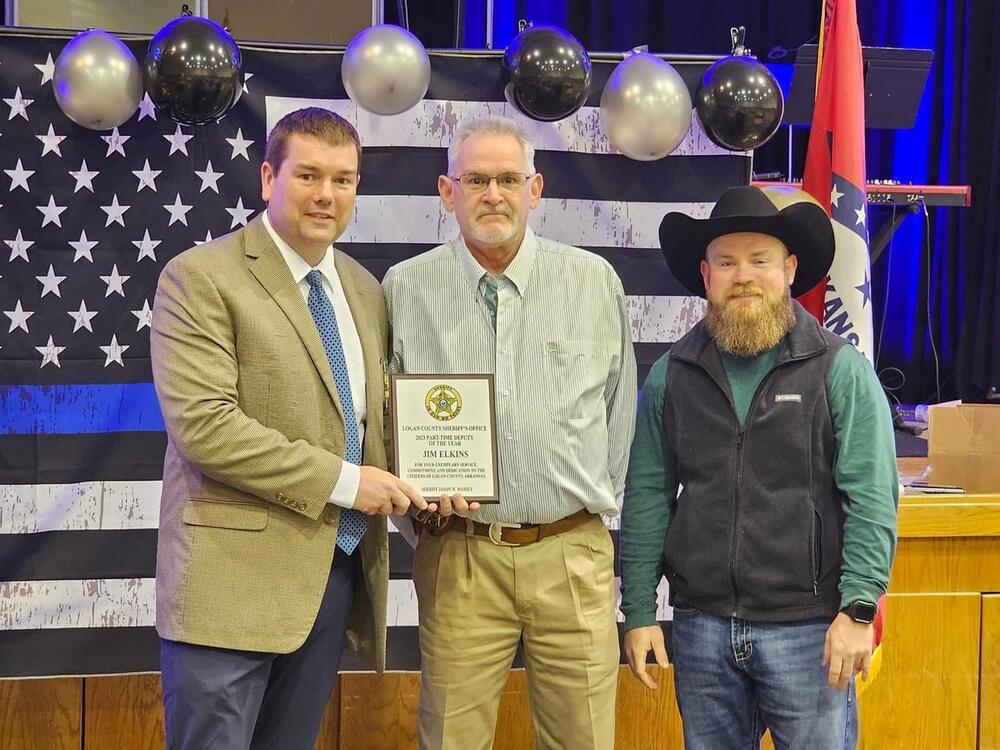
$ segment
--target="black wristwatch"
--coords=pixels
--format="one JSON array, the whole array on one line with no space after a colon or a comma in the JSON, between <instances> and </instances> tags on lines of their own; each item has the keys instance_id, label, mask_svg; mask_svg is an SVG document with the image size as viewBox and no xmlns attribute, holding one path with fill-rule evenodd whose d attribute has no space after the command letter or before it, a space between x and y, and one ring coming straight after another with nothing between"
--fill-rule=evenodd
<instances>
[{"instance_id":1,"label":"black wristwatch","mask_svg":"<svg viewBox=\"0 0 1000 750\"><path fill-rule=\"evenodd\" d=\"M853 621L864 624L871 624L874 620L877 613L877 604L872 602L861 600L857 600L840 610L849 616Z\"/></svg>"}]
</instances>

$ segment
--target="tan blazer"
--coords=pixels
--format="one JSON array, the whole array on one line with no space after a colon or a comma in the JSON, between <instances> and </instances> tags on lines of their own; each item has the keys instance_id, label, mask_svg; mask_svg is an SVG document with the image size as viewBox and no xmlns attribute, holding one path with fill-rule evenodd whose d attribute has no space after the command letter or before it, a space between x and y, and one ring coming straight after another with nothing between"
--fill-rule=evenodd
<instances>
[{"instance_id":1,"label":"tan blazer","mask_svg":"<svg viewBox=\"0 0 1000 750\"><path fill-rule=\"evenodd\" d=\"M285 262L258 215L246 228L180 254L166 265L159 279L152 320L151 351L154 380L169 437L164 466L157 557L157 630L162 637L189 643L243 650L288 653L299 647L310 632L323 596L335 548L339 509L326 503L339 477L345 442L344 423L334 380L316 326ZM384 469L383 415L387 320L383 294L377 281L355 261L337 250L335 264L362 343L367 383L367 418L362 462ZM379 670L384 669L388 557L385 517L373 516L359 550L363 579L356 587L346 644Z\"/></svg>"}]
</instances>

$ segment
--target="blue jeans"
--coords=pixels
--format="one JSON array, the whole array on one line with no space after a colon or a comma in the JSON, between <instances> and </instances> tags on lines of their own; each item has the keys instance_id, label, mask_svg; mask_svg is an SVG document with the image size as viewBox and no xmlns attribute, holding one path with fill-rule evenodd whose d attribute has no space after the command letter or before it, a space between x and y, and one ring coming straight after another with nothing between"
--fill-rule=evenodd
<instances>
[{"instance_id":1,"label":"blue jeans","mask_svg":"<svg viewBox=\"0 0 1000 750\"><path fill-rule=\"evenodd\" d=\"M857 708L853 680L844 692L827 686L828 668L821 665L828 620L819 620L791 623L765 623L713 616L697 610L675 607L672 629L672 643L675 689L682 719L686 750L740 750L758 748L765 728L770 730L777 750L854 750L858 736Z\"/></svg>"}]
</instances>

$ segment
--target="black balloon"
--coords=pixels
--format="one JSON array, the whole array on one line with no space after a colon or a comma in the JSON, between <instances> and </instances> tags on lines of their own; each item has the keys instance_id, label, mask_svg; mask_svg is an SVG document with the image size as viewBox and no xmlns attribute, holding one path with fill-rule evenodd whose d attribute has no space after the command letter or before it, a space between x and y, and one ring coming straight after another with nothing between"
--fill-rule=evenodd
<instances>
[{"instance_id":1,"label":"black balloon","mask_svg":"<svg viewBox=\"0 0 1000 750\"><path fill-rule=\"evenodd\" d=\"M151 41L145 60L143 71L145 87L156 107L178 123L189 125L199 125L217 121L228 113L240 97L244 79L242 57L238 46L227 31L210 19L185 15L170 21L158 31Z\"/></svg>"},{"instance_id":2,"label":"black balloon","mask_svg":"<svg viewBox=\"0 0 1000 750\"><path fill-rule=\"evenodd\" d=\"M503 58L504 66L505 92L507 100L525 115L535 120L547 122L563 119L581 108L589 95L591 80L591 62L582 44L568 32L553 26L539 26L523 30L507 47Z\"/></svg>"},{"instance_id":3,"label":"black balloon","mask_svg":"<svg viewBox=\"0 0 1000 750\"><path fill-rule=\"evenodd\" d=\"M711 140L721 147L736 151L752 150L766 143L776 132L781 122L784 102L780 87L767 67L754 58L745 56L732 56L717 61L704 74L695 98L695 106L704 130Z\"/></svg>"}]
</instances>

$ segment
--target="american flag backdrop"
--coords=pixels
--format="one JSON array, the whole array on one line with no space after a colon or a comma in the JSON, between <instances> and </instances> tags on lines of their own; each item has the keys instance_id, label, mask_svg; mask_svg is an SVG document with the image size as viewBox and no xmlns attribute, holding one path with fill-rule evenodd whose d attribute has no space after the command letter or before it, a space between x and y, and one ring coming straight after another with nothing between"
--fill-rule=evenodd
<instances>
[{"instance_id":1,"label":"american flag backdrop","mask_svg":"<svg viewBox=\"0 0 1000 750\"><path fill-rule=\"evenodd\" d=\"M593 250L612 262L624 282L642 381L648 366L702 315L702 306L671 277L657 247L658 222L669 209L705 217L724 188L750 180L750 157L718 150L695 125L675 154L658 162L642 163L614 154L600 127L598 99L615 61L597 59L589 104L571 118L551 125L526 120L504 102L499 52L432 52L432 82L425 101L401 116L381 117L359 111L346 97L340 78L341 51L326 49L280 49L243 45L247 89L232 113L220 123L193 129L179 126L154 110L147 98L128 123L108 134L74 126L58 109L52 91L53 64L68 36L38 36L10 31L0 36L0 544L0 677L125 673L158 669L158 644L154 629L155 541L165 436L151 381L148 336L152 302L159 270L183 249L241 227L261 208L259 172L267 130L282 114L307 103L335 109L357 125L365 148L355 220L337 244L380 278L391 264L457 236L455 221L439 206L435 178L446 169L446 147L457 124L466 116L490 112L510 115L524 122L539 149L535 164L545 176L545 195L531 222L539 234ZM400 534L393 534L389 618L389 669L418 669L416 602L410 579L412 554ZM674 64L693 88L710 61L677 59ZM127 42L141 61L149 40ZM671 616L661 595L661 619Z\"/></svg>"}]
</instances>

